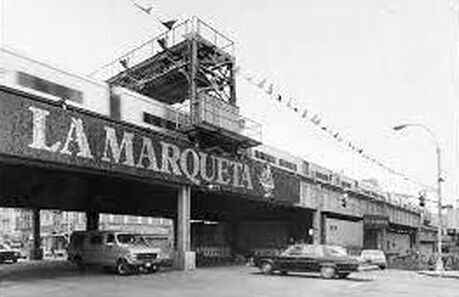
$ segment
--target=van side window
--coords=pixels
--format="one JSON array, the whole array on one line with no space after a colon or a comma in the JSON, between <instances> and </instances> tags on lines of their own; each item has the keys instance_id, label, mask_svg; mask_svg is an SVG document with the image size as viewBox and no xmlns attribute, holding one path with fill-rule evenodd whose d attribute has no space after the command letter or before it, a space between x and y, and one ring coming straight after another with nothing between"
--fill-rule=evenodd
<instances>
[{"instance_id":1,"label":"van side window","mask_svg":"<svg viewBox=\"0 0 459 297\"><path fill-rule=\"evenodd\" d=\"M90 242L90 243L95 245L96 244L102 244L102 239L103 239L101 235L93 235L92 237L91 235Z\"/></svg>"},{"instance_id":2,"label":"van side window","mask_svg":"<svg viewBox=\"0 0 459 297\"><path fill-rule=\"evenodd\" d=\"M106 239L106 243L113 243L115 242L115 238L113 234L108 234Z\"/></svg>"}]
</instances>

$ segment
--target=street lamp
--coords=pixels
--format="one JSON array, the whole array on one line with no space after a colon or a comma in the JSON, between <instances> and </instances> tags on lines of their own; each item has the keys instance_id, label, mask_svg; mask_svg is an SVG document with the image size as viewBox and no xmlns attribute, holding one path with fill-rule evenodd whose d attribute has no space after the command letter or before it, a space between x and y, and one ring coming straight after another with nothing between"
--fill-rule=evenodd
<instances>
[{"instance_id":1,"label":"street lamp","mask_svg":"<svg viewBox=\"0 0 459 297\"><path fill-rule=\"evenodd\" d=\"M442 218L441 214L442 210L442 199L441 184L443 180L441 176L441 151L439 143L437 138L434 132L428 127L422 124L418 123L412 123L408 124L399 125L392 128L396 131L399 131L408 127L416 127L420 128L426 132L427 132L434 142L436 147L437 163L437 188L438 210L438 223L437 234L438 248L437 246L438 252L438 258L436 264L436 271L443 271L444 267L443 268L442 255L442 233L441 235L442 227Z\"/></svg>"}]
</instances>

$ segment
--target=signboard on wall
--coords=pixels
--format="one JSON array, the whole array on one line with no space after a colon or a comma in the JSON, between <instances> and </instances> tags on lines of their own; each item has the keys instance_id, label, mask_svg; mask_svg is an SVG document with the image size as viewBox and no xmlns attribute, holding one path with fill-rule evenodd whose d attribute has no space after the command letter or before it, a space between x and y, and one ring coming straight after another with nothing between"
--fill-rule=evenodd
<instances>
[{"instance_id":1,"label":"signboard on wall","mask_svg":"<svg viewBox=\"0 0 459 297\"><path fill-rule=\"evenodd\" d=\"M252 160L244 160L216 155L195 148L188 142L152 131L97 115L72 109L65 109L45 101L34 99L5 90L0 91L0 154L43 162L51 162L59 165L125 174L152 180L198 186L217 185L224 191L234 192L260 198L271 198L295 203L299 202L299 178L278 169L267 168L265 164Z\"/></svg>"},{"instance_id":2,"label":"signboard on wall","mask_svg":"<svg viewBox=\"0 0 459 297\"><path fill-rule=\"evenodd\" d=\"M367 228L384 228L388 226L389 226L389 218L388 216L370 215L364 215L363 217L364 227Z\"/></svg>"}]
</instances>

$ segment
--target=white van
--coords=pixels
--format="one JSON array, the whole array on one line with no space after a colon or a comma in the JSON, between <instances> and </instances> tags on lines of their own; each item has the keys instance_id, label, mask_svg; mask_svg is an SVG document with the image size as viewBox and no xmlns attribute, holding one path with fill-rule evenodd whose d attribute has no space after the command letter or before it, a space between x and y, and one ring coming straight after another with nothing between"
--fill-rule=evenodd
<instances>
[{"instance_id":1,"label":"white van","mask_svg":"<svg viewBox=\"0 0 459 297\"><path fill-rule=\"evenodd\" d=\"M152 246L143 234L121 231L76 231L71 234L68 250L68 260L82 268L86 265L100 265L105 267L114 268L118 274L123 275L136 271L149 272L156 272L160 266L170 266L172 262L168 254L161 250L161 248Z\"/></svg>"}]
</instances>

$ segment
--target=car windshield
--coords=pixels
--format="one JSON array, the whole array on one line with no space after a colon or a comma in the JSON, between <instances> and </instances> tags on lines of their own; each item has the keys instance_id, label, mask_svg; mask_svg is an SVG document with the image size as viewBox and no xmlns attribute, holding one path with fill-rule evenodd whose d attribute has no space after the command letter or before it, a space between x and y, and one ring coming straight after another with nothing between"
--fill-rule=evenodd
<instances>
[{"instance_id":1,"label":"car windshield","mask_svg":"<svg viewBox=\"0 0 459 297\"><path fill-rule=\"evenodd\" d=\"M149 246L157 248L166 248L168 244L168 238L166 237L158 237L146 235L144 236L143 236L145 240L148 244Z\"/></svg>"},{"instance_id":2,"label":"car windshield","mask_svg":"<svg viewBox=\"0 0 459 297\"><path fill-rule=\"evenodd\" d=\"M303 250L303 246L299 245L294 245L289 247L282 252L283 255L298 255L302 254Z\"/></svg>"},{"instance_id":3,"label":"car windshield","mask_svg":"<svg viewBox=\"0 0 459 297\"><path fill-rule=\"evenodd\" d=\"M380 256L382 255L382 251L376 250L366 250L362 251L362 254L368 256Z\"/></svg>"},{"instance_id":4,"label":"car windshield","mask_svg":"<svg viewBox=\"0 0 459 297\"><path fill-rule=\"evenodd\" d=\"M117 237L117 239L120 244L125 244L144 245L149 246L148 242L145 239L141 234L118 234Z\"/></svg>"},{"instance_id":5,"label":"car windshield","mask_svg":"<svg viewBox=\"0 0 459 297\"><path fill-rule=\"evenodd\" d=\"M325 248L326 252L330 255L337 256L346 256L348 255L346 249L343 248L338 246L325 246Z\"/></svg>"}]
</instances>

